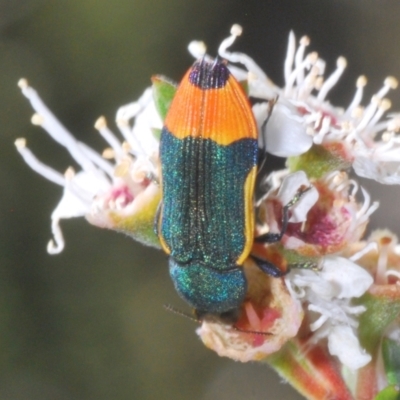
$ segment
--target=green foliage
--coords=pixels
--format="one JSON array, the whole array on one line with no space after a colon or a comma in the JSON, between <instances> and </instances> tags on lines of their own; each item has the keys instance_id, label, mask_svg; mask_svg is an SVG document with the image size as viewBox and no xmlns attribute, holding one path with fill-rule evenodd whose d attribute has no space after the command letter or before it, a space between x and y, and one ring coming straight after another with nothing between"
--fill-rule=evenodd
<instances>
[{"instance_id":1,"label":"green foliage","mask_svg":"<svg viewBox=\"0 0 400 400\"><path fill-rule=\"evenodd\" d=\"M292 173L294 172L302 170L306 172L307 176L311 179L313 178L318 179L330 172L340 170L347 170L351 165L341 157L339 153L335 152L334 149L327 149L319 145L313 145L309 151L299 156L289 157L287 160L287 165Z\"/></svg>"},{"instance_id":2,"label":"green foliage","mask_svg":"<svg viewBox=\"0 0 400 400\"><path fill-rule=\"evenodd\" d=\"M359 333L362 346L371 354L374 354L379 344L385 330L392 321L397 318L400 312L400 299L393 298L389 296L370 294L372 293L367 293L356 302L363 305L367 308L366 310L360 317Z\"/></svg>"},{"instance_id":3,"label":"green foliage","mask_svg":"<svg viewBox=\"0 0 400 400\"><path fill-rule=\"evenodd\" d=\"M396 385L400 385L400 345L396 341L386 338L382 339L382 353L385 369L387 379L389 384Z\"/></svg>"},{"instance_id":4,"label":"green foliage","mask_svg":"<svg viewBox=\"0 0 400 400\"><path fill-rule=\"evenodd\" d=\"M162 120L164 121L167 114L173 98L175 95L177 87L171 81L166 78L162 76L157 75L152 78L153 86L153 96L156 108Z\"/></svg>"},{"instance_id":5,"label":"green foliage","mask_svg":"<svg viewBox=\"0 0 400 400\"><path fill-rule=\"evenodd\" d=\"M400 400L400 396L399 387L395 385L392 385L387 387L380 392L378 394L375 398L374 400Z\"/></svg>"}]
</instances>

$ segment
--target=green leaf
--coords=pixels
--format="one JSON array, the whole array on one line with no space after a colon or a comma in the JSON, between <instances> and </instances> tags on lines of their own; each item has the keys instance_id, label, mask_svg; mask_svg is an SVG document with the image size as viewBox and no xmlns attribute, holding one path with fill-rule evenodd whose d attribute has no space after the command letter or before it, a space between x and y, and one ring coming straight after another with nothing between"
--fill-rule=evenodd
<instances>
[{"instance_id":1,"label":"green leaf","mask_svg":"<svg viewBox=\"0 0 400 400\"><path fill-rule=\"evenodd\" d=\"M154 137L159 141L160 141L161 137L161 131L163 130L156 128L152 128L151 130Z\"/></svg>"},{"instance_id":2,"label":"green leaf","mask_svg":"<svg viewBox=\"0 0 400 400\"><path fill-rule=\"evenodd\" d=\"M242 88L247 96L249 95L249 89L248 80L246 79L247 80L243 80L239 81L239 83Z\"/></svg>"},{"instance_id":3,"label":"green leaf","mask_svg":"<svg viewBox=\"0 0 400 400\"><path fill-rule=\"evenodd\" d=\"M382 339L382 352L385 369L386 374L388 383L392 385L400 385L400 345L396 341L386 338Z\"/></svg>"},{"instance_id":4,"label":"green leaf","mask_svg":"<svg viewBox=\"0 0 400 400\"><path fill-rule=\"evenodd\" d=\"M374 400L400 400L400 396L399 387L396 385L392 385L387 387L378 393Z\"/></svg>"},{"instance_id":5,"label":"green leaf","mask_svg":"<svg viewBox=\"0 0 400 400\"><path fill-rule=\"evenodd\" d=\"M371 290L355 302L366 307L366 311L360 316L359 334L361 344L370 354L374 354L381 342L381 339L386 328L400 313L400 297L399 299L396 287L396 292L390 288L396 285L382 285L382 287L376 286L375 290Z\"/></svg>"},{"instance_id":6,"label":"green leaf","mask_svg":"<svg viewBox=\"0 0 400 400\"><path fill-rule=\"evenodd\" d=\"M299 156L289 157L287 160L287 165L292 173L293 172L301 170L305 171L308 177L318 179L322 177L329 172L337 170L346 170L352 165L342 157L341 154L340 149L336 148L330 148L328 149L319 145L313 145L309 151Z\"/></svg>"},{"instance_id":7,"label":"green leaf","mask_svg":"<svg viewBox=\"0 0 400 400\"><path fill-rule=\"evenodd\" d=\"M348 400L354 400L350 392L345 383L338 367L336 359L330 355L325 346L305 344L306 342L293 339L284 345L281 349L264 360L268 363L286 380L300 393L309 400L333 399Z\"/></svg>"},{"instance_id":8,"label":"green leaf","mask_svg":"<svg viewBox=\"0 0 400 400\"><path fill-rule=\"evenodd\" d=\"M170 107L172 100L175 95L177 88L176 84L169 80L165 77L157 75L152 77L153 89L153 96L156 108L162 120L164 121Z\"/></svg>"},{"instance_id":9,"label":"green leaf","mask_svg":"<svg viewBox=\"0 0 400 400\"><path fill-rule=\"evenodd\" d=\"M160 242L154 230L154 224L155 218L161 199L161 191L159 186L152 185L142 192L140 196L135 199L137 206L134 212L127 214L111 211L110 210L109 217L112 222L112 229L126 234L136 240L146 245L158 248L161 248Z\"/></svg>"}]
</instances>

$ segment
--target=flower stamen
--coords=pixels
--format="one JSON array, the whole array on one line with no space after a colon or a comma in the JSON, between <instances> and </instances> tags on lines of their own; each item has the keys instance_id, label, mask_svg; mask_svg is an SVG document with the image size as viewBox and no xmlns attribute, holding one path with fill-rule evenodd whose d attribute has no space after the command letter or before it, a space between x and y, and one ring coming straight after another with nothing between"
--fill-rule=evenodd
<instances>
[{"instance_id":1,"label":"flower stamen","mask_svg":"<svg viewBox=\"0 0 400 400\"><path fill-rule=\"evenodd\" d=\"M52 168L44 164L37 159L34 155L26 146L26 138L20 138L15 141L15 145L18 151L21 155L28 166L36 172L57 185L64 186L65 180L62 174L56 171Z\"/></svg>"},{"instance_id":2,"label":"flower stamen","mask_svg":"<svg viewBox=\"0 0 400 400\"><path fill-rule=\"evenodd\" d=\"M235 52L230 52L226 50L233 44L236 39L242 32L242 28L239 24L234 24L231 29L231 36L223 40L218 49L218 54L222 57L233 63L239 63L244 65L248 71L253 73L259 80L264 82L268 81L267 75L263 71L252 58L243 53Z\"/></svg>"},{"instance_id":3,"label":"flower stamen","mask_svg":"<svg viewBox=\"0 0 400 400\"><path fill-rule=\"evenodd\" d=\"M304 68L301 67L303 62L304 54L306 47L310 44L310 40L307 36L303 36L300 40L299 42L299 46L296 53L295 58L295 69L299 71L298 72L296 76L296 79L297 85L301 85L303 83L304 77Z\"/></svg>"},{"instance_id":4,"label":"flower stamen","mask_svg":"<svg viewBox=\"0 0 400 400\"><path fill-rule=\"evenodd\" d=\"M324 83L319 92L317 98L317 100L322 101L320 102L324 101L328 93L332 88L339 80L345 69L347 65L347 60L343 57L339 57L337 61L337 67L336 69L329 77Z\"/></svg>"},{"instance_id":5,"label":"flower stamen","mask_svg":"<svg viewBox=\"0 0 400 400\"><path fill-rule=\"evenodd\" d=\"M359 110L359 106L362 100L364 89L367 83L367 79L366 76L362 75L357 79L356 84L356 92L352 101L348 107L345 114L347 116L351 115L354 119L355 118L357 114L353 115L352 113L356 110Z\"/></svg>"},{"instance_id":6,"label":"flower stamen","mask_svg":"<svg viewBox=\"0 0 400 400\"><path fill-rule=\"evenodd\" d=\"M110 146L113 150L114 154L111 158L120 159L123 153L122 147L119 140L117 138L112 131L108 128L106 120L104 116L102 116L97 119L94 126L95 128L99 132L104 139ZM106 157L104 158L108 158L110 157Z\"/></svg>"},{"instance_id":7,"label":"flower stamen","mask_svg":"<svg viewBox=\"0 0 400 400\"><path fill-rule=\"evenodd\" d=\"M205 56L207 49L207 48L204 42L202 41L193 41L189 43L188 48L189 53L196 59L199 59Z\"/></svg>"}]
</instances>

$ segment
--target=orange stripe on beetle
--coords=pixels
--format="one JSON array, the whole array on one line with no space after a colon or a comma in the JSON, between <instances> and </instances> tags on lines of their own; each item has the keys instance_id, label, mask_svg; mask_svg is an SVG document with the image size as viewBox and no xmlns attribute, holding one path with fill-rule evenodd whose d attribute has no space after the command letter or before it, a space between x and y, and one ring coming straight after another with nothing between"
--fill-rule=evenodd
<instances>
[{"instance_id":1,"label":"orange stripe on beetle","mask_svg":"<svg viewBox=\"0 0 400 400\"><path fill-rule=\"evenodd\" d=\"M219 84L215 85L214 76L210 73L210 85L208 89L204 83L204 77L199 76L202 69L200 63L193 68L185 75L173 100L168 114L165 121L165 126L176 138L181 139L190 136L195 138L210 139L221 145L228 145L238 140L246 138L257 139L258 135L256 123L247 97L242 87L231 75L228 69L224 66L225 74L221 76L218 65L215 72L215 79L220 79ZM201 88L198 82L202 82Z\"/></svg>"}]
</instances>

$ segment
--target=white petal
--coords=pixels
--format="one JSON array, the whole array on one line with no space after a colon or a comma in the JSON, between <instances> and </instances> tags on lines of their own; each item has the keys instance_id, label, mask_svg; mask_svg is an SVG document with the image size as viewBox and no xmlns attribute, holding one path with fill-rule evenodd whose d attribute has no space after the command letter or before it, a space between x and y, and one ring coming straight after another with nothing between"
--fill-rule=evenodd
<instances>
[{"instance_id":1,"label":"white petal","mask_svg":"<svg viewBox=\"0 0 400 400\"><path fill-rule=\"evenodd\" d=\"M310 183L304 171L299 171L288 175L284 178L278 193L279 198L284 205L288 204L298 193L301 188L305 188L310 186ZM307 214L311 207L315 204L319 197L319 192L312 186L307 192L303 194L299 201L291 208L292 212L292 215L289 222L302 222L306 220Z\"/></svg>"},{"instance_id":2,"label":"white petal","mask_svg":"<svg viewBox=\"0 0 400 400\"><path fill-rule=\"evenodd\" d=\"M64 238L59 224L60 220L57 218L52 217L51 229L53 234L53 239L51 239L48 243L47 248L47 252L52 255L57 254L58 254L63 251L65 244Z\"/></svg>"},{"instance_id":3,"label":"white petal","mask_svg":"<svg viewBox=\"0 0 400 400\"><path fill-rule=\"evenodd\" d=\"M342 363L349 368L354 370L363 367L371 361L371 356L362 349L356 336L350 327L342 325L333 326L328 337L328 348L331 355L336 355Z\"/></svg>"},{"instance_id":4,"label":"white petal","mask_svg":"<svg viewBox=\"0 0 400 400\"><path fill-rule=\"evenodd\" d=\"M161 129L163 124L159 115L156 109L153 101L147 105L142 112L138 114L135 120L134 125L132 131L132 135L136 138L141 150L139 154L146 156L151 156L154 152L158 151L159 143L155 138L152 131L153 128Z\"/></svg>"},{"instance_id":5,"label":"white petal","mask_svg":"<svg viewBox=\"0 0 400 400\"><path fill-rule=\"evenodd\" d=\"M254 104L252 108L253 114L256 120L259 132L260 130L261 132L261 128L265 121L268 115L268 103L266 102L260 102L262 103L258 103Z\"/></svg>"},{"instance_id":6,"label":"white petal","mask_svg":"<svg viewBox=\"0 0 400 400\"><path fill-rule=\"evenodd\" d=\"M316 280L311 283L310 288L313 293L310 294L310 299L312 296L312 300L318 305L321 301L324 305L327 300L332 300L337 297L340 292L340 285L338 285L334 282L324 281L323 277L319 276L319 280ZM319 297L315 297L314 295L315 294Z\"/></svg>"},{"instance_id":7,"label":"white petal","mask_svg":"<svg viewBox=\"0 0 400 400\"><path fill-rule=\"evenodd\" d=\"M303 122L302 116L296 111L295 107L278 101L268 121L264 134L266 138L267 150L271 154L282 157L286 157L299 155L309 150L313 142L312 137L306 133L306 126Z\"/></svg>"},{"instance_id":8,"label":"white petal","mask_svg":"<svg viewBox=\"0 0 400 400\"><path fill-rule=\"evenodd\" d=\"M280 92L280 89L274 85L272 81L261 81L258 79L254 79L250 77L248 81L248 88L249 96L252 97L265 100L269 100L274 99L278 97Z\"/></svg>"},{"instance_id":9,"label":"white petal","mask_svg":"<svg viewBox=\"0 0 400 400\"><path fill-rule=\"evenodd\" d=\"M228 64L228 65L229 70L232 74L239 82L242 81L247 81L248 77L248 71L244 70L244 69L237 67L231 64Z\"/></svg>"},{"instance_id":10,"label":"white petal","mask_svg":"<svg viewBox=\"0 0 400 400\"><path fill-rule=\"evenodd\" d=\"M155 108L152 92L152 88L150 87L145 90L140 98L136 102L130 103L122 107L117 110L116 121L121 133L129 144L134 155L144 155L151 156L158 147L158 143L152 132L152 128L162 128L162 122ZM129 122L133 119L135 119L132 128Z\"/></svg>"},{"instance_id":11,"label":"white petal","mask_svg":"<svg viewBox=\"0 0 400 400\"><path fill-rule=\"evenodd\" d=\"M363 177L375 180L383 184L400 184L400 162L384 162L374 161L373 159L365 157L356 157L356 158L353 164L353 167L357 175Z\"/></svg>"},{"instance_id":12,"label":"white petal","mask_svg":"<svg viewBox=\"0 0 400 400\"><path fill-rule=\"evenodd\" d=\"M317 201L319 197L319 193L315 187L311 187L307 192L303 194L300 200L291 208L292 214L291 219L290 217L289 222L293 223L297 223L305 221L307 217L308 212L314 205Z\"/></svg>"},{"instance_id":13,"label":"white petal","mask_svg":"<svg viewBox=\"0 0 400 400\"><path fill-rule=\"evenodd\" d=\"M283 180L280 188L278 194L278 196L283 205L285 205L291 201L297 194L302 187L306 187L310 186L310 183L305 172L303 171L297 171L299 172L292 173L286 176Z\"/></svg>"},{"instance_id":14,"label":"white petal","mask_svg":"<svg viewBox=\"0 0 400 400\"><path fill-rule=\"evenodd\" d=\"M63 195L59 203L55 209L52 214L52 219L60 219L76 217L83 216L87 211L90 204L81 197L73 190L67 185L64 189Z\"/></svg>"},{"instance_id":15,"label":"white petal","mask_svg":"<svg viewBox=\"0 0 400 400\"><path fill-rule=\"evenodd\" d=\"M329 282L336 287L337 292L336 297L341 299L348 298L359 297L364 294L373 283L373 278L367 271L349 260L341 257L324 257L323 266L320 275L323 280Z\"/></svg>"},{"instance_id":16,"label":"white petal","mask_svg":"<svg viewBox=\"0 0 400 400\"><path fill-rule=\"evenodd\" d=\"M78 172L64 188L63 197L52 214L52 219L64 219L83 216L89 211L90 205L95 195L98 195L105 192L109 186L93 177L92 173Z\"/></svg>"},{"instance_id":17,"label":"white petal","mask_svg":"<svg viewBox=\"0 0 400 400\"><path fill-rule=\"evenodd\" d=\"M49 241L47 248L48 254L58 254L64 249L64 240L61 229L59 225L61 219L67 219L75 217L81 217L85 215L89 212L92 201L95 196L104 192L109 186L106 180L95 179L99 176L92 173L80 172L70 179L66 178L63 195L61 199L51 216L52 222L51 226L54 239Z\"/></svg>"}]
</instances>

